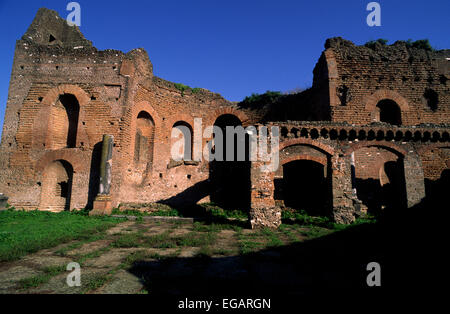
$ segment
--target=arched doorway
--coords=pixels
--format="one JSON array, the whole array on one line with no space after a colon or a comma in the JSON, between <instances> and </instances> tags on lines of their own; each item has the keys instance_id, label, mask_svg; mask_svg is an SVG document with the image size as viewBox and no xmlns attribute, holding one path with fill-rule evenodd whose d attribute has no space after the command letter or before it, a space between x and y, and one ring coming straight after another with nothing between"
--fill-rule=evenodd
<instances>
[{"instance_id":1,"label":"arched doorway","mask_svg":"<svg viewBox=\"0 0 450 314\"><path fill-rule=\"evenodd\" d=\"M66 210L70 210L70 205L72 189L73 175L73 168L71 164L64 160L57 160L48 165L45 169L43 173L40 209L57 212Z\"/></svg>"},{"instance_id":2,"label":"arched doorway","mask_svg":"<svg viewBox=\"0 0 450 314\"><path fill-rule=\"evenodd\" d=\"M329 214L330 198L330 181L327 174L327 169L323 164L310 160L294 160L283 165L283 174L282 178L276 179L275 186L275 198L283 200L284 206L295 210L303 210L308 214L314 216L323 216Z\"/></svg>"},{"instance_id":3,"label":"arched doorway","mask_svg":"<svg viewBox=\"0 0 450 314\"><path fill-rule=\"evenodd\" d=\"M391 208L401 208L406 206L406 189L403 156L397 152L384 147L374 146L369 146L358 149L354 152L355 156L355 174L354 186L358 198L362 203L362 210L375 215L381 213L384 209Z\"/></svg>"},{"instance_id":4,"label":"arched doorway","mask_svg":"<svg viewBox=\"0 0 450 314\"><path fill-rule=\"evenodd\" d=\"M241 120L232 114L225 114L218 117L214 124L222 130L223 136L223 153L224 161L217 161L215 160L210 162L210 179L212 186L211 201L227 209L235 209L248 210L250 206L250 189L251 185L250 178L250 169L251 163L249 157L249 139L247 134L243 139L237 136L237 134L231 135L226 132L226 127L233 127L242 126ZM227 160L227 147L226 143L233 139L234 147L234 153L233 160ZM239 147L244 139L245 155L244 161L238 161L238 145Z\"/></svg>"},{"instance_id":5,"label":"arched doorway","mask_svg":"<svg viewBox=\"0 0 450 314\"><path fill-rule=\"evenodd\" d=\"M390 99L386 99L379 101L376 107L377 107L377 113L379 116L379 121L388 123L392 125L402 125L401 112L400 108L396 102Z\"/></svg>"},{"instance_id":6,"label":"arched doorway","mask_svg":"<svg viewBox=\"0 0 450 314\"><path fill-rule=\"evenodd\" d=\"M51 149L72 148L76 147L76 142L77 136L79 115L80 107L77 98L71 94L62 94L51 108L49 128L50 126L49 139L50 143L49 148Z\"/></svg>"}]
</instances>

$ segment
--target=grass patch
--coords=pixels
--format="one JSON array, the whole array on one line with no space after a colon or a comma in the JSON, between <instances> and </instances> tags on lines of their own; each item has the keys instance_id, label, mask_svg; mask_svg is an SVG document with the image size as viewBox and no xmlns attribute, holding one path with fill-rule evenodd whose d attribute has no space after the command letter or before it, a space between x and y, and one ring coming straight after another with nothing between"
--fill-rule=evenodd
<instances>
[{"instance_id":1,"label":"grass patch","mask_svg":"<svg viewBox=\"0 0 450 314\"><path fill-rule=\"evenodd\" d=\"M217 239L217 235L215 233L211 232L205 233L200 233L192 232L183 236L177 237L175 239L176 243L178 246L187 247L200 247L213 244L216 240Z\"/></svg>"},{"instance_id":2,"label":"grass patch","mask_svg":"<svg viewBox=\"0 0 450 314\"><path fill-rule=\"evenodd\" d=\"M258 250L264 248L265 245L263 243L259 242L244 240L239 242L240 248L240 252L241 254L245 254L257 251Z\"/></svg>"},{"instance_id":3,"label":"grass patch","mask_svg":"<svg viewBox=\"0 0 450 314\"><path fill-rule=\"evenodd\" d=\"M108 247L101 248L92 252L79 256L78 257L76 261L76 262L80 264L80 266L83 266L83 263L87 260L94 258L96 258L109 251L110 249L111 251L111 246L106 246Z\"/></svg>"},{"instance_id":4,"label":"grass patch","mask_svg":"<svg viewBox=\"0 0 450 314\"><path fill-rule=\"evenodd\" d=\"M164 233L151 236L145 238L143 242L143 245L147 247L158 248L172 248L176 247L176 243L174 239L170 237L170 231L169 231L164 232Z\"/></svg>"},{"instance_id":5,"label":"grass patch","mask_svg":"<svg viewBox=\"0 0 450 314\"><path fill-rule=\"evenodd\" d=\"M324 228L322 228L313 226L306 229L301 230L300 232L309 239L312 239L324 236L329 234L333 232L334 231Z\"/></svg>"},{"instance_id":6,"label":"grass patch","mask_svg":"<svg viewBox=\"0 0 450 314\"><path fill-rule=\"evenodd\" d=\"M213 218L232 219L247 220L248 218L248 214L246 211L235 209L237 210L226 210L220 207L213 203L205 203L207 204L203 204L199 205L205 210L205 213L213 217Z\"/></svg>"},{"instance_id":7,"label":"grass patch","mask_svg":"<svg viewBox=\"0 0 450 314\"><path fill-rule=\"evenodd\" d=\"M104 285L108 282L110 276L107 275L107 274L104 274L100 275L95 275L88 279L87 283L83 284L83 291L81 292L85 293L98 289Z\"/></svg>"},{"instance_id":8,"label":"grass patch","mask_svg":"<svg viewBox=\"0 0 450 314\"><path fill-rule=\"evenodd\" d=\"M120 215L135 216L139 218L141 218L145 216L153 216L174 217L182 217L182 216L179 211L173 208L171 208L167 206L167 208L162 208L150 211L148 211L142 210L144 211L136 210L126 210L114 209L112 213L114 215Z\"/></svg>"},{"instance_id":9,"label":"grass patch","mask_svg":"<svg viewBox=\"0 0 450 314\"><path fill-rule=\"evenodd\" d=\"M99 216L95 217L86 216L84 213L70 212L53 213L38 211L21 211L8 210L0 212L0 261L10 261L18 259L23 256L37 251L43 249L53 247L59 244L75 240L85 239L89 235L101 232L117 224L120 220L115 218Z\"/></svg>"},{"instance_id":10,"label":"grass patch","mask_svg":"<svg viewBox=\"0 0 450 314\"><path fill-rule=\"evenodd\" d=\"M267 238L269 242L268 242L267 246L271 247L275 247L284 245L283 241L280 240L275 232L268 228L264 228L261 230L261 234Z\"/></svg>"},{"instance_id":11,"label":"grass patch","mask_svg":"<svg viewBox=\"0 0 450 314\"><path fill-rule=\"evenodd\" d=\"M155 217L153 216L172 217L182 217L181 213L177 210L173 208L167 206L167 208L162 208L150 211L131 209L121 210L118 208L113 209L112 214L113 215L118 215L135 216L139 218L142 217L148 216Z\"/></svg>"},{"instance_id":12,"label":"grass patch","mask_svg":"<svg viewBox=\"0 0 450 314\"><path fill-rule=\"evenodd\" d=\"M214 254L214 250L209 246L202 246L199 251L196 255L198 257L210 257Z\"/></svg>"},{"instance_id":13,"label":"grass patch","mask_svg":"<svg viewBox=\"0 0 450 314\"><path fill-rule=\"evenodd\" d=\"M288 237L289 241L294 242L292 243L301 242L301 241L294 232L293 233L290 226L282 224L279 228L279 229L284 235Z\"/></svg>"},{"instance_id":14,"label":"grass patch","mask_svg":"<svg viewBox=\"0 0 450 314\"><path fill-rule=\"evenodd\" d=\"M293 221L297 224L304 225L321 226L325 227L329 227L331 222L330 218L321 216L311 216L307 214L304 210L295 210L288 208L282 211L282 220L289 220Z\"/></svg>"},{"instance_id":15,"label":"grass patch","mask_svg":"<svg viewBox=\"0 0 450 314\"><path fill-rule=\"evenodd\" d=\"M232 230L237 231L242 229L243 228L234 225L228 224L216 224L214 223L210 224L206 224L199 222L195 222L193 226L193 231L200 232L219 232L223 230Z\"/></svg>"},{"instance_id":16,"label":"grass patch","mask_svg":"<svg viewBox=\"0 0 450 314\"><path fill-rule=\"evenodd\" d=\"M143 251L138 251L134 252L127 256L121 265L121 268L128 269L126 268L131 268L134 263L138 261L141 261L147 258L152 258L148 256L150 255L150 254L142 250ZM159 255L158 253L158 257L160 257Z\"/></svg>"},{"instance_id":17,"label":"grass patch","mask_svg":"<svg viewBox=\"0 0 450 314\"><path fill-rule=\"evenodd\" d=\"M82 247L84 244L104 239L105 237L105 231L100 233L89 236L84 240L81 240L77 242L68 245L62 248L55 251L55 254L59 256L67 256L67 253L78 248Z\"/></svg>"},{"instance_id":18,"label":"grass patch","mask_svg":"<svg viewBox=\"0 0 450 314\"><path fill-rule=\"evenodd\" d=\"M129 234L124 234L119 236L116 240L111 243L111 246L117 248L128 248L137 247L141 245L143 240L142 234L138 233L131 233Z\"/></svg>"},{"instance_id":19,"label":"grass patch","mask_svg":"<svg viewBox=\"0 0 450 314\"><path fill-rule=\"evenodd\" d=\"M24 290L37 287L43 284L48 282L51 278L57 275L66 271L66 266L64 265L60 265L62 266L54 266L46 267L43 269L43 273L38 275L26 278L23 279L18 282L18 288Z\"/></svg>"}]
</instances>

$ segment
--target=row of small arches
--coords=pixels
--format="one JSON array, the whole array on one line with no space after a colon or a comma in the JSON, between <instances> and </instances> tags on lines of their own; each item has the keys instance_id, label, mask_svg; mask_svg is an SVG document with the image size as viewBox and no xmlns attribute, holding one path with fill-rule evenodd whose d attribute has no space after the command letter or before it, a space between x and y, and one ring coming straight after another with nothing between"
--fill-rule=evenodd
<instances>
[{"instance_id":1,"label":"row of small arches","mask_svg":"<svg viewBox=\"0 0 450 314\"><path fill-rule=\"evenodd\" d=\"M314 128L310 129L306 128L291 128L290 130L286 127L281 127L281 138L309 138L314 139L321 138L335 140L373 140L402 141L445 142L449 141L449 133L446 131L414 131L371 130L368 131L364 130L349 130L343 129L339 130L335 129L328 129L324 128L320 129Z\"/></svg>"}]
</instances>

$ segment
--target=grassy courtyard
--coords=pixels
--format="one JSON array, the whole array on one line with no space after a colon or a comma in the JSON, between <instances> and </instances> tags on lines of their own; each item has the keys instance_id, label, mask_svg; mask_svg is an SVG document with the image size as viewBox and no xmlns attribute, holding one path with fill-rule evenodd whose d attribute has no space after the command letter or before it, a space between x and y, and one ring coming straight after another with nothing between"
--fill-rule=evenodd
<instances>
[{"instance_id":1,"label":"grassy courtyard","mask_svg":"<svg viewBox=\"0 0 450 314\"><path fill-rule=\"evenodd\" d=\"M240 280L238 286L243 289L247 283L258 282L263 276L275 281L292 280L284 271L305 262L304 256L314 257L307 243L352 229L337 226L322 218L309 217L302 213L284 216L284 223L276 230L265 229L251 230L246 224L244 216L235 212L228 213L217 208L213 208L210 215L216 219L199 221L144 219L129 220L110 217L89 217L84 212L61 213L9 211L0 212L0 293L161 293L178 294L180 290L199 293L208 286L212 289L224 289ZM66 265L72 262L80 263L82 271L82 287L68 287L65 282L67 274ZM367 225L367 221L360 220L357 225ZM316 262L312 262L304 270L315 266ZM306 250L304 254L298 254L302 250ZM322 252L329 252L328 248Z\"/></svg>"}]
</instances>

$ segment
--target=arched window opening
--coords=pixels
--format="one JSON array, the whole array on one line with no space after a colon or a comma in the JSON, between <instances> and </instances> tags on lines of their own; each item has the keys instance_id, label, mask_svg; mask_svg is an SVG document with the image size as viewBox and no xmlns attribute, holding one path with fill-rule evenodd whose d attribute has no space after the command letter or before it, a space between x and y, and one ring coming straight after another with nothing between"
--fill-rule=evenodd
<instances>
[{"instance_id":1,"label":"arched window opening","mask_svg":"<svg viewBox=\"0 0 450 314\"><path fill-rule=\"evenodd\" d=\"M173 125L171 137L172 143L171 147L172 159L179 161L183 160L186 161L192 161L193 145L193 131L191 126L187 123L183 121L179 121Z\"/></svg>"},{"instance_id":2,"label":"arched window opening","mask_svg":"<svg viewBox=\"0 0 450 314\"><path fill-rule=\"evenodd\" d=\"M57 212L66 210L70 210L70 206L73 176L73 167L67 161L61 160L53 162L45 168L43 175L40 209Z\"/></svg>"},{"instance_id":3,"label":"arched window opening","mask_svg":"<svg viewBox=\"0 0 450 314\"><path fill-rule=\"evenodd\" d=\"M79 115L80 107L77 98L71 94L61 94L51 109L50 122L49 126L50 128L50 149L72 148L76 147L76 142L77 136Z\"/></svg>"},{"instance_id":4,"label":"arched window opening","mask_svg":"<svg viewBox=\"0 0 450 314\"><path fill-rule=\"evenodd\" d=\"M150 114L142 110L137 116L136 125L135 139L134 158L135 163L141 164L144 163L152 163L153 161L154 132L154 122Z\"/></svg>"},{"instance_id":5,"label":"arched window opening","mask_svg":"<svg viewBox=\"0 0 450 314\"><path fill-rule=\"evenodd\" d=\"M392 125L400 125L402 124L401 115L401 111L399 107L395 101L389 99L385 99L380 101L377 105L377 106L379 117L378 121L388 123Z\"/></svg>"}]
</instances>

